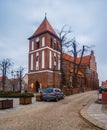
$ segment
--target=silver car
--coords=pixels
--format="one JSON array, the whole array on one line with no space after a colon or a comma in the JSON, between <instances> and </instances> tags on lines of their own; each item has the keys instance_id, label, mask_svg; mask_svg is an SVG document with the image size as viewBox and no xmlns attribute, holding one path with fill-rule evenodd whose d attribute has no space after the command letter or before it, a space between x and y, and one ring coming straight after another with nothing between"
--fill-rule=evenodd
<instances>
[{"instance_id":1,"label":"silver car","mask_svg":"<svg viewBox=\"0 0 107 130\"><path fill-rule=\"evenodd\" d=\"M42 100L45 101L49 101L53 100L57 101L64 98L64 95L62 91L60 90L62 89L56 88L48 88L44 89L44 91L42 93Z\"/></svg>"}]
</instances>

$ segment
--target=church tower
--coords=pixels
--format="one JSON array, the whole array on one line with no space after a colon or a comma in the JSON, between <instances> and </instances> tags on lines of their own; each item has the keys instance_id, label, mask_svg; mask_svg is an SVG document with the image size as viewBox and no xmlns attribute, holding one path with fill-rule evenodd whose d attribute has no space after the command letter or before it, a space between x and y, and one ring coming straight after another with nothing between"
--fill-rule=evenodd
<instances>
[{"instance_id":1,"label":"church tower","mask_svg":"<svg viewBox=\"0 0 107 130\"><path fill-rule=\"evenodd\" d=\"M60 69L60 59L61 55L60 50L60 40L58 36L48 21L46 17L45 18L42 22L38 28L34 33L29 39L29 48L28 65L28 90L32 92L38 92L39 88L43 88L42 89L49 87L60 87L61 74Z\"/></svg>"}]
</instances>

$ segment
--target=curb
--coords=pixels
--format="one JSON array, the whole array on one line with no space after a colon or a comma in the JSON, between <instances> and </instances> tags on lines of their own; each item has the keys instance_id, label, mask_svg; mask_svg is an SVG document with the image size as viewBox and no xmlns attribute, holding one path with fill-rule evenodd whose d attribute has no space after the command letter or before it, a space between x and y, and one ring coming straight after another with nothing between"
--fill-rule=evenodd
<instances>
[{"instance_id":1,"label":"curb","mask_svg":"<svg viewBox=\"0 0 107 130\"><path fill-rule=\"evenodd\" d=\"M98 100L95 101L95 103L102 104L107 104L107 102L102 101L98 99Z\"/></svg>"},{"instance_id":2,"label":"curb","mask_svg":"<svg viewBox=\"0 0 107 130\"><path fill-rule=\"evenodd\" d=\"M90 116L89 115L87 112L87 110L88 106L85 106L85 107L81 109L80 114L83 118L95 126L103 130L107 130L107 125L106 124L95 119Z\"/></svg>"}]
</instances>

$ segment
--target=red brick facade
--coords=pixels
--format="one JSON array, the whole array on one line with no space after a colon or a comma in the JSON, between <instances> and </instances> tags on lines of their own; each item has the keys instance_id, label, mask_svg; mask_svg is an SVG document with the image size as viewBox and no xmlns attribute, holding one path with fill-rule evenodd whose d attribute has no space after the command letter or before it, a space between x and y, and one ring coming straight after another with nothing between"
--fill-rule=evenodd
<instances>
[{"instance_id":1,"label":"red brick facade","mask_svg":"<svg viewBox=\"0 0 107 130\"><path fill-rule=\"evenodd\" d=\"M29 65L28 80L28 85L29 91L38 92L38 89L41 87L43 89L47 87L58 86L59 88L60 84L60 76L61 78L60 69L60 41L58 37L51 26L48 22L46 18L44 20L39 27L35 33L29 39L29 60L28 67Z\"/></svg>"},{"instance_id":2,"label":"red brick facade","mask_svg":"<svg viewBox=\"0 0 107 130\"><path fill-rule=\"evenodd\" d=\"M97 65L95 59L94 53L95 52L91 51L91 54L86 56L83 56L82 60L82 64L81 64L79 72L78 70L77 83L77 87L82 87L84 88L85 86L85 89L93 90L98 89L99 85L99 82L97 70ZM67 54L63 53L63 68L65 75L67 79L67 86L74 87L72 86L72 82L71 78L72 80L73 66L73 57ZM80 59L79 57L77 60L77 65Z\"/></svg>"}]
</instances>

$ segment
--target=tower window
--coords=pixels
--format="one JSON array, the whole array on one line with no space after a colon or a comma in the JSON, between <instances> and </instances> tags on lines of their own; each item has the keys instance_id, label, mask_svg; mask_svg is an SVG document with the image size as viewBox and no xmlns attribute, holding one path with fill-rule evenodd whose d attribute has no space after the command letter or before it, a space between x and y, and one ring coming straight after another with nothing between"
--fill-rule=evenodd
<instances>
[{"instance_id":1,"label":"tower window","mask_svg":"<svg viewBox=\"0 0 107 130\"><path fill-rule=\"evenodd\" d=\"M56 57L54 55L54 69L56 69Z\"/></svg>"},{"instance_id":2,"label":"tower window","mask_svg":"<svg viewBox=\"0 0 107 130\"><path fill-rule=\"evenodd\" d=\"M54 40L54 49L57 50L57 41L55 37Z\"/></svg>"},{"instance_id":3,"label":"tower window","mask_svg":"<svg viewBox=\"0 0 107 130\"><path fill-rule=\"evenodd\" d=\"M56 53L54 53L54 66L56 66Z\"/></svg>"},{"instance_id":4,"label":"tower window","mask_svg":"<svg viewBox=\"0 0 107 130\"><path fill-rule=\"evenodd\" d=\"M54 55L54 60L56 63L56 57Z\"/></svg>"},{"instance_id":5,"label":"tower window","mask_svg":"<svg viewBox=\"0 0 107 130\"><path fill-rule=\"evenodd\" d=\"M40 42L36 42L36 48L39 49L40 47Z\"/></svg>"},{"instance_id":6,"label":"tower window","mask_svg":"<svg viewBox=\"0 0 107 130\"><path fill-rule=\"evenodd\" d=\"M36 57L36 63L39 59L39 56Z\"/></svg>"},{"instance_id":7,"label":"tower window","mask_svg":"<svg viewBox=\"0 0 107 130\"><path fill-rule=\"evenodd\" d=\"M39 70L39 54L40 53L36 52L36 70Z\"/></svg>"},{"instance_id":8,"label":"tower window","mask_svg":"<svg viewBox=\"0 0 107 130\"><path fill-rule=\"evenodd\" d=\"M53 45L53 39L51 37L50 42L50 46L52 49Z\"/></svg>"},{"instance_id":9,"label":"tower window","mask_svg":"<svg viewBox=\"0 0 107 130\"><path fill-rule=\"evenodd\" d=\"M56 38L54 38L54 43L56 43Z\"/></svg>"},{"instance_id":10,"label":"tower window","mask_svg":"<svg viewBox=\"0 0 107 130\"><path fill-rule=\"evenodd\" d=\"M32 41L31 46L31 50L34 50L34 41Z\"/></svg>"},{"instance_id":11,"label":"tower window","mask_svg":"<svg viewBox=\"0 0 107 130\"><path fill-rule=\"evenodd\" d=\"M56 47L57 45L57 50L59 50L58 46L58 42L55 44L57 44Z\"/></svg>"}]
</instances>

